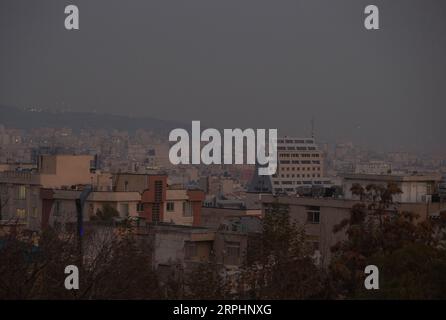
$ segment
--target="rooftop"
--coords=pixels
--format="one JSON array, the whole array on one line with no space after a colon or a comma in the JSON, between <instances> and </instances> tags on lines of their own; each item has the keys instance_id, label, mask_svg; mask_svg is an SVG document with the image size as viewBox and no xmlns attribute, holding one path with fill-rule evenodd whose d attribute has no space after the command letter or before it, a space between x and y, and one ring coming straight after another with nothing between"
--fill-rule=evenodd
<instances>
[{"instance_id":1,"label":"rooftop","mask_svg":"<svg viewBox=\"0 0 446 320\"><path fill-rule=\"evenodd\" d=\"M410 174L365 174L359 173L357 174L344 174L343 177L346 180L369 180L376 181L399 182L408 182L412 181L412 182L435 181L439 181L443 180L441 174L437 174L433 173L425 174L418 173Z\"/></svg>"}]
</instances>

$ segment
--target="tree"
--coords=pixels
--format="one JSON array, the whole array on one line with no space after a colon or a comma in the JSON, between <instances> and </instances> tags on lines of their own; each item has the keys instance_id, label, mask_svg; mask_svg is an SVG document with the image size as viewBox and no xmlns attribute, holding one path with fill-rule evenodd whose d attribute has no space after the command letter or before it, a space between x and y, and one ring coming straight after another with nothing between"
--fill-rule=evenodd
<instances>
[{"instance_id":1,"label":"tree","mask_svg":"<svg viewBox=\"0 0 446 320\"><path fill-rule=\"evenodd\" d=\"M386 261L396 252L404 252L410 246L417 244L421 248L436 248L438 240L435 236L433 224L429 221L419 221L417 215L410 212L400 212L392 199L402 191L393 184L388 184L387 186L369 185L365 189L357 185L352 186L352 193L359 196L362 201L352 207L350 216L335 227L334 232L345 231L347 239L336 244L332 249L334 256L330 265L331 280L339 296L352 298L360 296L364 293L364 267L373 264L375 260ZM424 263L420 259L419 264Z\"/></svg>"},{"instance_id":2,"label":"tree","mask_svg":"<svg viewBox=\"0 0 446 320\"><path fill-rule=\"evenodd\" d=\"M391 254L383 252L373 256L369 259L369 263L380 266L380 289L371 291L362 289L357 294L358 298L375 299L445 299L446 297L446 264L446 251L436 247L420 243L411 243L395 250Z\"/></svg>"},{"instance_id":3,"label":"tree","mask_svg":"<svg viewBox=\"0 0 446 320\"><path fill-rule=\"evenodd\" d=\"M328 293L323 271L316 266L309 250L305 244L305 233L303 228L290 219L288 207L278 203L274 203L270 210L266 212L262 222L263 228L262 232L257 238L252 240L248 249L247 262L243 268L241 279L242 284L240 289L242 298L261 299L295 299L326 298Z\"/></svg>"},{"instance_id":4,"label":"tree","mask_svg":"<svg viewBox=\"0 0 446 320\"><path fill-rule=\"evenodd\" d=\"M110 222L115 218L119 217L119 212L113 207L109 204L104 204L101 210L97 208L96 215L92 217L91 216L91 220L95 221Z\"/></svg>"},{"instance_id":5,"label":"tree","mask_svg":"<svg viewBox=\"0 0 446 320\"><path fill-rule=\"evenodd\" d=\"M0 272L2 276L0 280L0 299L30 299L43 298L47 296L55 296L55 292L60 293L61 297L66 297L67 291L63 291L63 273L65 266L69 264L70 258L74 252L70 246L65 245L71 241L68 239L62 240L52 230L48 230L42 234L40 241L40 245L37 245L32 237L27 233L18 231L10 233L1 238L0 257ZM59 272L53 273L57 266L61 266ZM60 279L55 278L60 274ZM57 290L54 289L59 286Z\"/></svg>"},{"instance_id":6,"label":"tree","mask_svg":"<svg viewBox=\"0 0 446 320\"><path fill-rule=\"evenodd\" d=\"M102 237L102 241L86 241L82 265L77 264L79 257L75 236L48 229L41 235L38 245L24 233L10 234L0 240L0 295L0 299L153 299L162 297L156 274L152 269L151 247L141 245L129 230L114 230L109 237ZM80 290L65 290L64 281L66 276L64 273L65 267L73 264L78 266L80 278Z\"/></svg>"},{"instance_id":7,"label":"tree","mask_svg":"<svg viewBox=\"0 0 446 320\"><path fill-rule=\"evenodd\" d=\"M3 214L3 210L7 205L9 201L8 190L2 185L0 185L0 220L4 219Z\"/></svg>"},{"instance_id":8,"label":"tree","mask_svg":"<svg viewBox=\"0 0 446 320\"><path fill-rule=\"evenodd\" d=\"M156 274L152 268L152 262L151 249L138 242L131 233L124 233L126 234L114 237L110 243L104 243L99 249L98 253L85 265L86 273L84 283L84 290L81 294L80 298L85 299L156 299L161 297L161 293Z\"/></svg>"},{"instance_id":9,"label":"tree","mask_svg":"<svg viewBox=\"0 0 446 320\"><path fill-rule=\"evenodd\" d=\"M199 263L185 278L185 299L206 300L219 300L227 298L230 292L230 289L226 280L222 275L219 266L213 262L206 263Z\"/></svg>"}]
</instances>

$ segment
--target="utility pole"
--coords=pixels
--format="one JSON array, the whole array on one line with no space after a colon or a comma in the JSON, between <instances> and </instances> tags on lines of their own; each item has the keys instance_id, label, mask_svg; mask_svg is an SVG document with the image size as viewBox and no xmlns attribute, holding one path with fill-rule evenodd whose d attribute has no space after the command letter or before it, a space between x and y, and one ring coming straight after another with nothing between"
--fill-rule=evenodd
<instances>
[{"instance_id":1,"label":"utility pole","mask_svg":"<svg viewBox=\"0 0 446 320\"><path fill-rule=\"evenodd\" d=\"M79 256L79 262L81 266L83 262L83 254L82 237L84 233L83 226L83 218L84 216L83 211L85 203L89 195L92 191L92 186L90 185L91 186L86 186L82 192L81 193L79 199L76 199L77 219L77 240Z\"/></svg>"}]
</instances>

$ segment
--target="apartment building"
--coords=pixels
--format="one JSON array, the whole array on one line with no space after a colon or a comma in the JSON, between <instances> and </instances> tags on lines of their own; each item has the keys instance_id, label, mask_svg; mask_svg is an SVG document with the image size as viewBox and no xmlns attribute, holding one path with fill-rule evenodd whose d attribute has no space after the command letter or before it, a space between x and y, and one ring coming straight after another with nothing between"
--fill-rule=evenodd
<instances>
[{"instance_id":1,"label":"apartment building","mask_svg":"<svg viewBox=\"0 0 446 320\"><path fill-rule=\"evenodd\" d=\"M47 155L39 157L39 162L37 168L32 170L19 170L15 167L5 167L5 169L15 169L15 170L0 172L0 220L9 223L19 223L27 229L38 231L50 226L58 225L63 229L69 229L77 220L77 214L76 201L86 186L91 186L91 190L85 200L83 220L87 221L94 217L98 211L102 211L106 206L117 212L120 218L133 217L140 217L151 223L167 222L182 225L200 225L201 209L205 194L201 191L178 188L167 191L167 174L113 174L97 172L92 166L94 161L94 156L62 155Z\"/></svg>"},{"instance_id":2,"label":"apartment building","mask_svg":"<svg viewBox=\"0 0 446 320\"><path fill-rule=\"evenodd\" d=\"M260 218L262 213L261 209L232 208L218 207L203 207L201 217L201 226L202 226L214 229L218 229L225 221L232 219L237 219L247 217L251 217Z\"/></svg>"},{"instance_id":3,"label":"apartment building","mask_svg":"<svg viewBox=\"0 0 446 320\"><path fill-rule=\"evenodd\" d=\"M172 267L180 267L181 270L191 269L199 263L203 263L214 262L225 268L235 268L239 266L243 263L246 251L248 238L248 233L241 230L212 230L207 228L199 227L159 224L140 227L135 232L143 242L144 241L153 249L153 267L162 273L164 269L171 270Z\"/></svg>"},{"instance_id":4,"label":"apartment building","mask_svg":"<svg viewBox=\"0 0 446 320\"><path fill-rule=\"evenodd\" d=\"M362 162L355 165L355 172L353 173L360 174L374 174L383 175L390 174L392 170L391 164L384 161L379 161L375 160L375 161L371 160L373 161Z\"/></svg>"},{"instance_id":5,"label":"apartment building","mask_svg":"<svg viewBox=\"0 0 446 320\"><path fill-rule=\"evenodd\" d=\"M165 206L164 210L165 214L163 218L163 222L181 225L198 226L201 224L202 208L203 201L205 196L203 191L199 190L190 190L183 188L174 188L167 188Z\"/></svg>"},{"instance_id":6,"label":"apartment building","mask_svg":"<svg viewBox=\"0 0 446 320\"><path fill-rule=\"evenodd\" d=\"M347 174L343 175L343 183L344 197L347 199L358 199L358 196L353 195L351 189L353 185L358 184L365 188L368 185L372 184L386 186L391 182L401 189L402 193L394 197L394 202L407 203L417 203L422 202L427 203L432 201L432 195L438 193L438 186L442 180L441 174L420 174L416 173L414 174Z\"/></svg>"},{"instance_id":7,"label":"apartment building","mask_svg":"<svg viewBox=\"0 0 446 320\"><path fill-rule=\"evenodd\" d=\"M113 174L113 191L118 192L139 192L141 195L141 201L138 205L139 216L145 219L149 222L155 222L155 223L164 221L165 208L167 184L167 175L163 174L142 174L122 173Z\"/></svg>"},{"instance_id":8,"label":"apartment building","mask_svg":"<svg viewBox=\"0 0 446 320\"><path fill-rule=\"evenodd\" d=\"M76 200L80 198L82 190L41 189L42 215L41 226L42 230L49 226L55 226L64 231L72 231L76 224L78 216L76 204ZM85 201L83 215L83 222L93 220L99 211L112 210L118 214L117 219L124 219L130 217L139 217L138 206L141 201L141 195L137 192L122 192L100 191L91 191L88 195Z\"/></svg>"},{"instance_id":9,"label":"apartment building","mask_svg":"<svg viewBox=\"0 0 446 320\"><path fill-rule=\"evenodd\" d=\"M41 221L40 219L41 213L40 190L41 184L39 176L30 172L23 172L8 171L0 173L0 220L2 224L21 224L25 228L32 230L38 230L40 226Z\"/></svg>"},{"instance_id":10,"label":"apartment building","mask_svg":"<svg viewBox=\"0 0 446 320\"><path fill-rule=\"evenodd\" d=\"M271 211L275 204L285 204L288 208L290 217L305 229L308 244L312 247L321 265L327 266L332 256L331 247L346 237L343 231L334 234L333 228L343 220L349 217L352 207L360 202L359 197L352 195L350 190L353 184L358 183L365 187L370 183L386 186L388 182L396 183L403 192L394 196L394 205L388 208L389 213L394 212L411 212L418 215L418 221L435 218L446 211L446 203L438 201L432 201L432 197L437 190L439 176L435 175L397 176L389 175L351 175L344 177L344 198L330 198L299 197L288 195L261 194L261 198L263 215Z\"/></svg>"},{"instance_id":11,"label":"apartment building","mask_svg":"<svg viewBox=\"0 0 446 320\"><path fill-rule=\"evenodd\" d=\"M324 164L324 154L317 145L314 138L297 138L286 137L277 139L277 170L275 174L271 176L260 176L255 172L247 191L253 193L293 194L301 194L315 187L323 188L331 186L331 181L325 177Z\"/></svg>"}]
</instances>

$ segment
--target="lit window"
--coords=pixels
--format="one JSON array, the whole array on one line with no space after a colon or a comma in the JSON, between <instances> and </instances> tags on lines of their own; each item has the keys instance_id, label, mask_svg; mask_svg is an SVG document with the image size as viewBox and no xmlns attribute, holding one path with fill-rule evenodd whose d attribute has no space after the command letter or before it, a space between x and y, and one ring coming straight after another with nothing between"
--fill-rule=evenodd
<instances>
[{"instance_id":1,"label":"lit window","mask_svg":"<svg viewBox=\"0 0 446 320\"><path fill-rule=\"evenodd\" d=\"M25 200L26 198L26 186L19 186L18 189L18 200Z\"/></svg>"},{"instance_id":2,"label":"lit window","mask_svg":"<svg viewBox=\"0 0 446 320\"><path fill-rule=\"evenodd\" d=\"M33 207L32 210L32 218L37 218L38 216L37 207Z\"/></svg>"},{"instance_id":3,"label":"lit window","mask_svg":"<svg viewBox=\"0 0 446 320\"><path fill-rule=\"evenodd\" d=\"M26 210L24 209L16 209L16 217L19 219L26 219Z\"/></svg>"}]
</instances>

